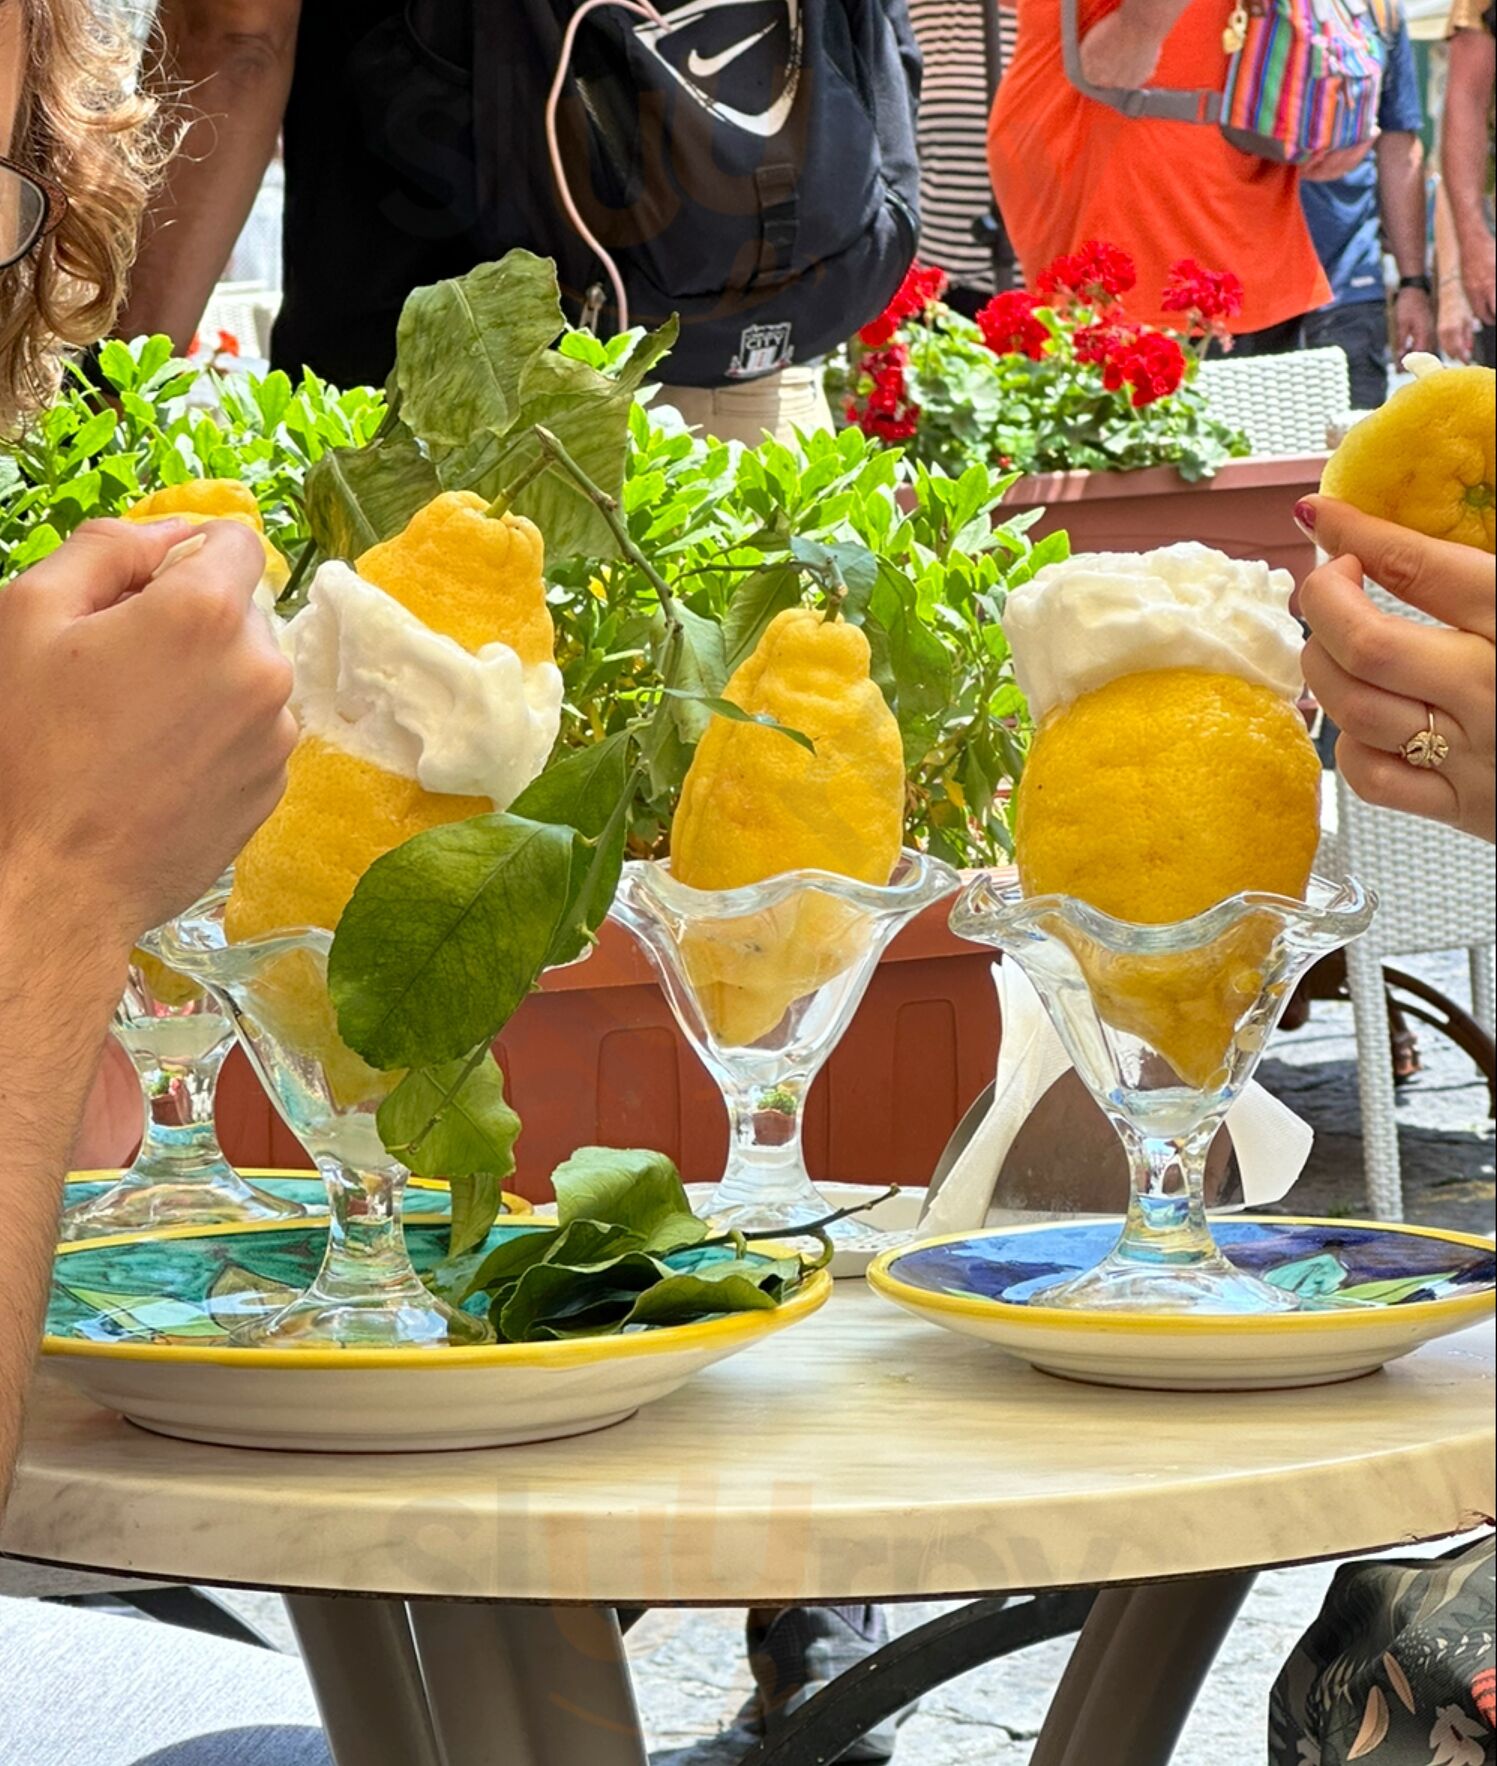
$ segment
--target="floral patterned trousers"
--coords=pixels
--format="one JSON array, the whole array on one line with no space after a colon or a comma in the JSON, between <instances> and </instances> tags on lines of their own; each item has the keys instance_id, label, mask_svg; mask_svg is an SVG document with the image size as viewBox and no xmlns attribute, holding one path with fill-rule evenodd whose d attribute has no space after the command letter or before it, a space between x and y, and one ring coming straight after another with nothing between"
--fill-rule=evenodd
<instances>
[{"instance_id":1,"label":"floral patterned trousers","mask_svg":"<svg viewBox=\"0 0 1497 1766\"><path fill-rule=\"evenodd\" d=\"M1338 1571L1321 1613L1283 1669L1273 1692L1270 1714L1270 1766L1341 1766L1364 1761L1370 1766L1497 1766L1497 1669L1494 1665L1494 1540L1491 1536L1438 1559L1383 1559L1346 1565Z\"/></svg>"}]
</instances>

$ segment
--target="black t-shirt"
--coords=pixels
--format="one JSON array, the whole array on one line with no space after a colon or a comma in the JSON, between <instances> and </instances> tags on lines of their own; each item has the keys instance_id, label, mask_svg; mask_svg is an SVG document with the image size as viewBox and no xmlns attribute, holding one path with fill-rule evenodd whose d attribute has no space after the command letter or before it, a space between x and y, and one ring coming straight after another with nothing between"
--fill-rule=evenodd
<instances>
[{"instance_id":1,"label":"black t-shirt","mask_svg":"<svg viewBox=\"0 0 1497 1766\"><path fill-rule=\"evenodd\" d=\"M438 23L423 58L404 26L408 0L310 0L302 7L294 76L285 116L284 302L272 333L272 363L294 374L304 364L339 385L383 384L393 363L396 321L411 288L467 271L487 256L474 232L471 135L465 79L443 64L442 48L465 53L461 36L448 45L439 40L443 13L461 29L468 8L458 0L430 9Z\"/></svg>"}]
</instances>

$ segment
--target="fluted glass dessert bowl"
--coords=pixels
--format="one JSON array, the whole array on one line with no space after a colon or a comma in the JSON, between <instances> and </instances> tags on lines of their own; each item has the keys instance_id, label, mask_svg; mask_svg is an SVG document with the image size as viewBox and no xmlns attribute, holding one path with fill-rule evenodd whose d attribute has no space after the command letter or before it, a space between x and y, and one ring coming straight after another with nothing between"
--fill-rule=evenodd
<instances>
[{"instance_id":1,"label":"fluted glass dessert bowl","mask_svg":"<svg viewBox=\"0 0 1497 1766\"><path fill-rule=\"evenodd\" d=\"M1020 965L1035 987L1078 1074L1121 1138L1130 1164L1131 1199L1119 1240L1099 1266L1027 1296L1030 1305L1139 1313L1270 1313L1293 1309L1294 1297L1232 1266L1213 1238L1203 1199L1207 1151L1225 1116L1252 1076L1300 978L1312 964L1367 930L1376 900L1358 884L1311 878L1305 901L1268 894L1243 893L1188 921L1152 926L1119 921L1069 896L1028 897L985 874L969 884L952 912L952 929L965 938L994 946Z\"/></svg>"},{"instance_id":2,"label":"fluted glass dessert bowl","mask_svg":"<svg viewBox=\"0 0 1497 1766\"><path fill-rule=\"evenodd\" d=\"M234 1040L233 1026L217 999L194 981L173 971L146 951L136 950L130 964L125 991L114 1018L113 1033L135 1069L142 1091L144 1133L135 1159L106 1190L64 1211L59 1235L66 1242L174 1227L241 1224L298 1218L307 1212L301 1203L275 1196L246 1181L227 1160L217 1138L214 1115L219 1074Z\"/></svg>"},{"instance_id":3,"label":"fluted glass dessert bowl","mask_svg":"<svg viewBox=\"0 0 1497 1766\"><path fill-rule=\"evenodd\" d=\"M720 1183L694 1189L693 1200L723 1226L745 1232L792 1232L834 1212L807 1173L802 1146L803 1109L812 1083L846 1030L890 941L918 912L960 887L957 872L931 856L905 850L884 888L820 870L789 871L761 883L724 891L695 890L672 877L668 860L627 863L610 915L634 934L652 962L676 1021L722 1092L729 1119L729 1158ZM850 1221L837 1223L832 1235L846 1246L872 1234Z\"/></svg>"},{"instance_id":4,"label":"fluted glass dessert bowl","mask_svg":"<svg viewBox=\"0 0 1497 1766\"><path fill-rule=\"evenodd\" d=\"M330 1208L328 1242L319 1272L311 1288L276 1313L246 1320L233 1336L238 1344L255 1347L376 1348L463 1346L491 1340L487 1323L445 1306L423 1285L411 1264L401 1224L401 1200L409 1173L384 1147L375 1118L381 1103L403 1075L370 1068L341 1038L327 984L327 959L333 933L319 929L291 930L230 944L222 926L228 891L219 889L155 935L154 948L171 967L197 981L218 1001L283 1119L314 1161L326 1185Z\"/></svg>"}]
</instances>

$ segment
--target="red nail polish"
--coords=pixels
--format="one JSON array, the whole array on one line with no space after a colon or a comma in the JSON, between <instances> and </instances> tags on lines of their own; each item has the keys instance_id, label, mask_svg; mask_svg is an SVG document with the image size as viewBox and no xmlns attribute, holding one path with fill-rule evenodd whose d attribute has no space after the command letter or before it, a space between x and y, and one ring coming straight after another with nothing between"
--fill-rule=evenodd
<instances>
[{"instance_id":1,"label":"red nail polish","mask_svg":"<svg viewBox=\"0 0 1497 1766\"><path fill-rule=\"evenodd\" d=\"M1309 535L1313 535L1315 527L1316 513L1314 506L1309 501L1301 501L1296 506L1294 512L1294 519L1301 529Z\"/></svg>"}]
</instances>

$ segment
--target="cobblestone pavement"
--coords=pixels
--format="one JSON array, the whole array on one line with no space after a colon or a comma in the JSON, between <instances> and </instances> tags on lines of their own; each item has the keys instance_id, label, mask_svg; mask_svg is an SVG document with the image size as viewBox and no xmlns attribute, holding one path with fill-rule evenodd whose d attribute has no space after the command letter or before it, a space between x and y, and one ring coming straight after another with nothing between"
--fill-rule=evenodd
<instances>
[{"instance_id":1,"label":"cobblestone pavement","mask_svg":"<svg viewBox=\"0 0 1497 1766\"><path fill-rule=\"evenodd\" d=\"M685 1611L648 1614L630 1638L630 1653L657 1766L736 1766L750 1739L730 1727L748 1689L740 1614ZM1466 1058L1430 1031L1420 1031L1425 1072L1400 1092L1399 1110L1408 1214L1415 1221L1489 1233L1494 1229L1493 1137L1486 1092ZM1254 1589L1196 1708L1174 1766L1262 1766L1268 1692L1280 1666L1318 1607L1335 1566L1310 1566L1265 1575ZM1309 1026L1280 1038L1263 1070L1264 1082L1315 1126L1318 1141L1308 1169L1288 1201L1297 1213L1364 1214L1354 1044L1348 1006L1318 1004ZM1024 1766L1069 1646L1059 1642L983 1668L932 1695L902 1730L896 1766ZM1458 999L1470 1000L1465 959L1435 958L1416 964L1417 972ZM287 1635L274 1597L237 1595L230 1598L283 1641ZM946 1609L911 1605L891 1615L900 1632Z\"/></svg>"}]
</instances>

